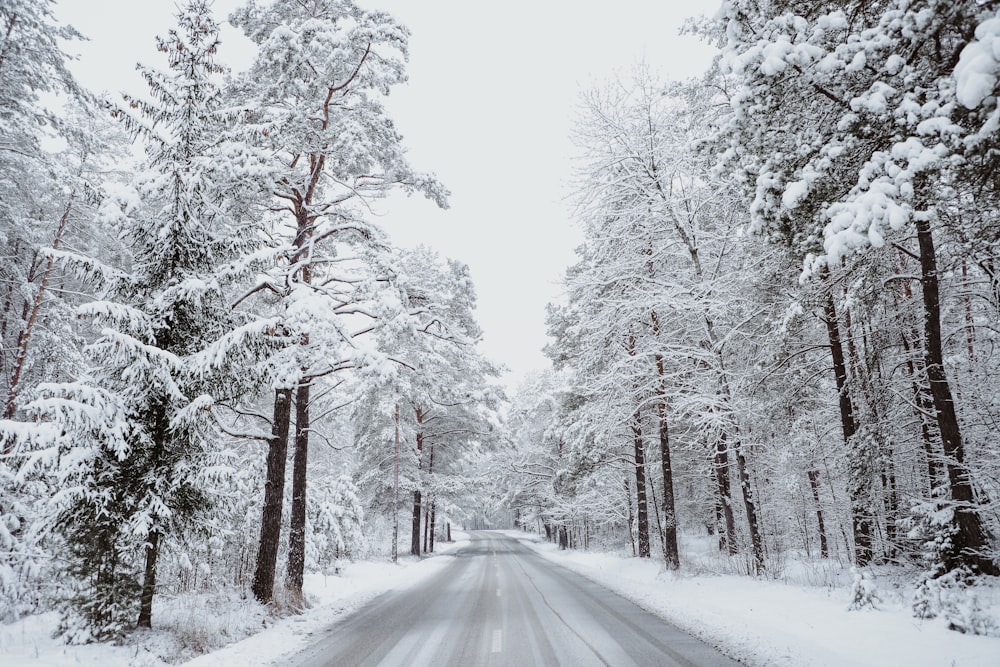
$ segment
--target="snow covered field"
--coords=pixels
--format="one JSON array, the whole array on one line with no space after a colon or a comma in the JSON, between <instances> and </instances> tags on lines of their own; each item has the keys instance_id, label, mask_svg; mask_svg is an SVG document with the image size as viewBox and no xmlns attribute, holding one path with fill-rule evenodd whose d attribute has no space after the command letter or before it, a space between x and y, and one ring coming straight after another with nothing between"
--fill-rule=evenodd
<instances>
[{"instance_id":1,"label":"snow covered field","mask_svg":"<svg viewBox=\"0 0 1000 667\"><path fill-rule=\"evenodd\" d=\"M546 558L593 579L752 666L845 667L904 665L908 667L994 667L1000 663L1000 638L965 635L946 629L944 620L919 621L911 616L906 589L895 590L889 582L878 581L882 600L876 609L848 611L850 587L844 573L788 568L787 582L714 574L666 573L659 562L596 552L563 551L533 535L517 531L500 531L528 544ZM0 664L9 667L59 667L70 664L98 667L158 667L177 661L201 642L233 643L184 663L189 667L278 664L302 648L337 617L351 611L381 593L414 585L446 567L451 559L437 557L462 546L469 536L456 530L454 543L439 545L437 555L423 560L403 559L398 563L350 563L338 577L308 576L305 588L314 605L306 614L271 621L258 604L237 599L205 598L160 602L158 630L134 634L127 646L66 646L49 637L58 617L53 613L32 617L0 628ZM1000 588L982 589L983 604L1000 619Z\"/></svg>"}]
</instances>

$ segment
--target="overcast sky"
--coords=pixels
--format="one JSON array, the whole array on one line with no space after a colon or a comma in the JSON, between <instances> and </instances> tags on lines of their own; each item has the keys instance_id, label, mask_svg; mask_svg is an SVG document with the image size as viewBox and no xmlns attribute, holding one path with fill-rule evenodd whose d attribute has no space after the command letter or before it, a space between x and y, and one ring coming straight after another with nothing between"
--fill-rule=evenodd
<instances>
[{"instance_id":1,"label":"overcast sky","mask_svg":"<svg viewBox=\"0 0 1000 667\"><path fill-rule=\"evenodd\" d=\"M608 3L585 0L509 0L500 3L471 0L358 0L363 7L388 10L412 31L408 85L395 91L388 102L416 170L434 172L452 193L450 210L441 211L425 200L394 198L382 206L382 223L399 246L425 244L469 265L479 296L478 318L485 332L482 350L511 369L511 383L531 370L548 366L540 350L545 343L544 305L561 297L559 282L581 238L564 201L570 187L572 146L569 140L578 94L643 61L666 77L681 78L698 74L708 65L712 50L689 37L676 34L684 16L715 13L720 0L617 0ZM165 68L153 40L174 25L174 0L58 0L56 18L74 26L91 41L69 48L81 57L73 67L83 84L97 91L141 91L144 86L134 68L136 62ZM243 38L226 25L218 58L237 69L247 64L252 53ZM241 1L216 0L215 7L221 21Z\"/></svg>"}]
</instances>

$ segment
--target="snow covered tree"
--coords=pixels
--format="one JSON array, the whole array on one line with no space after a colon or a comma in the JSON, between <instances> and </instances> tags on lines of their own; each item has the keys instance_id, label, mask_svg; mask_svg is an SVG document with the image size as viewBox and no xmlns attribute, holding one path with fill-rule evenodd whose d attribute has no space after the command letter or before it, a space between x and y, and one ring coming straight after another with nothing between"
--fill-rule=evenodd
<instances>
[{"instance_id":1,"label":"snow covered tree","mask_svg":"<svg viewBox=\"0 0 1000 667\"><path fill-rule=\"evenodd\" d=\"M355 315L370 313L356 289L376 285L387 245L380 230L366 219L368 199L381 197L395 187L422 192L444 206L444 191L430 178L413 172L405 159L401 138L381 103L392 87L405 81L408 32L387 14L361 9L350 0L275 1L270 3L249 2L230 17L259 48L255 62L237 83L236 94L247 113L246 126L255 136L255 143L272 154L276 170L274 196L275 225L290 227L287 269L271 283L271 289L282 296L281 328L295 344L274 376L275 410L258 559L253 589L256 598L267 603L272 598L284 483L284 452L295 400L295 420L292 503L286 588L295 607L300 601L305 549L306 490L310 392L315 379L369 362L351 341L369 327L349 324Z\"/></svg>"},{"instance_id":2,"label":"snow covered tree","mask_svg":"<svg viewBox=\"0 0 1000 667\"><path fill-rule=\"evenodd\" d=\"M938 245L954 219L983 230L994 221L981 213L997 201L995 184L988 176L996 159L996 61L982 47L995 33L995 10L990 3L895 0L877 5L861 1L809 3L790 0L762 5L752 0L728 0L722 9L727 39L723 63L741 84L732 99L733 114L724 134L730 144L726 158L746 180L753 197L751 213L755 228L770 238L791 244L803 258L805 276L819 277L855 254L871 260L897 251L917 262L917 273L895 276L895 280L920 283L922 329L920 366L942 448L947 492L955 512L951 548L942 553L945 571L965 566L992 575L1000 571L988 554L988 534L977 506L975 486L966 463L969 453L948 371L942 329L942 276ZM852 441L853 422L845 418L845 437Z\"/></svg>"},{"instance_id":3,"label":"snow covered tree","mask_svg":"<svg viewBox=\"0 0 1000 667\"><path fill-rule=\"evenodd\" d=\"M74 227L89 205L84 174L95 163L91 158L99 141L73 131L77 121L84 123L93 106L67 68L66 43L81 37L72 27L58 25L52 16L51 1L30 2L12 1L0 4L0 254L4 259L0 266L0 373L3 383L3 425L0 429L0 613L5 619L26 611L34 596L27 591L41 571L34 521L38 496L48 495L48 487L36 470L22 470L26 444L23 424L11 422L36 384L46 378L69 377L80 358L75 350L76 332L68 313L73 302L54 295L50 287L64 279L46 249L76 236ZM79 112L66 119L46 106L45 95L53 95L70 103ZM45 150L43 146L62 143L66 148Z\"/></svg>"},{"instance_id":4,"label":"snow covered tree","mask_svg":"<svg viewBox=\"0 0 1000 667\"><path fill-rule=\"evenodd\" d=\"M39 398L28 407L37 418L59 424L63 433L53 442L61 490L51 502L55 525L67 542L69 571L78 584L61 630L72 642L116 637L133 624L150 627L159 556L171 536L184 530L211 502L211 490L202 475L218 434L203 417L213 398L235 391L227 376L204 359L204 351L237 324L228 303L227 287L259 267L255 252L260 242L246 202L258 189L259 160L239 143L226 140L226 129L232 122L221 102L219 80L223 70L215 61L219 31L206 0L191 0L177 13L178 27L156 43L168 58L169 71L141 68L150 90L150 99L126 97L127 108L112 110L147 146L147 166L128 187L110 189L100 207L101 223L113 226L132 255L127 266L111 267L94 258L60 252L60 258L94 283L103 297L78 309L99 328L99 336L88 348L92 369L75 383L41 385Z\"/></svg>"},{"instance_id":5,"label":"snow covered tree","mask_svg":"<svg viewBox=\"0 0 1000 667\"><path fill-rule=\"evenodd\" d=\"M712 175L708 161L693 149L718 113L711 92L697 85L667 86L641 66L632 77L614 82L587 95L575 138L582 154L576 203L587 241L583 260L569 275L573 343L606 358L585 375L589 390L605 401L620 401L621 387L630 387L632 407L628 412L634 441L640 555L644 555L644 482L637 473L643 462L643 412L655 407L654 431L659 442L662 518L656 517L663 535L664 556L669 567L678 567L670 430L670 421L696 423L706 435L728 547L733 554L737 546L730 476L736 472L755 572L764 567L763 544L744 441L745 418L738 403L742 360L730 344L754 317L750 302L736 300L740 287L739 272L747 258L739 252L744 210L729 184ZM604 377L601 389L593 380Z\"/></svg>"}]
</instances>

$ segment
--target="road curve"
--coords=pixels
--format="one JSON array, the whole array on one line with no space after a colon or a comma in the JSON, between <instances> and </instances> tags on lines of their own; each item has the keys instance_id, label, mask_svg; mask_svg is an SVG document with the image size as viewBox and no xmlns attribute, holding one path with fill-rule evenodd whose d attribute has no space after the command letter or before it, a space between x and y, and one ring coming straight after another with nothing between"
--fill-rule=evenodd
<instances>
[{"instance_id":1,"label":"road curve","mask_svg":"<svg viewBox=\"0 0 1000 667\"><path fill-rule=\"evenodd\" d=\"M386 593L329 628L326 633L288 663L292 667L497 666L584 666L734 667L740 664L618 595L581 576L544 559L517 540L498 533L479 531L470 533L470 544L453 553L454 563L418 586L403 591Z\"/></svg>"}]
</instances>

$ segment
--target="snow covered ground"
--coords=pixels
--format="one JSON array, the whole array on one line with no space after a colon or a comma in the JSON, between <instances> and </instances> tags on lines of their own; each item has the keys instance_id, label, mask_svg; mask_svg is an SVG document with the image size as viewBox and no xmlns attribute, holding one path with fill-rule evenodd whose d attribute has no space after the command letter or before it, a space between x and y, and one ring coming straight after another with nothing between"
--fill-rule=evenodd
<instances>
[{"instance_id":1,"label":"snow covered ground","mask_svg":"<svg viewBox=\"0 0 1000 667\"><path fill-rule=\"evenodd\" d=\"M56 612L34 616L0 627L0 664L4 667L63 667L70 664L88 667L162 667L182 657L201 641L219 643L228 639L234 643L186 662L187 667L281 664L283 659L297 652L310 641L310 635L324 629L337 617L355 609L383 592L408 587L432 575L448 565L451 559L438 557L462 546L468 539L468 534L452 530L453 543L437 543L435 556L423 559L401 558L397 565L387 562L350 562L337 577L307 573L304 589L314 606L305 613L276 620L268 618L263 608L254 602L222 597L186 597L177 604L158 599L154 612L157 630L133 633L126 646L101 645L67 646L50 636L58 620Z\"/></svg>"},{"instance_id":2,"label":"snow covered ground","mask_svg":"<svg viewBox=\"0 0 1000 667\"><path fill-rule=\"evenodd\" d=\"M748 665L802 667L830 666L995 667L1000 664L1000 638L963 635L946 629L943 619L923 621L912 617L906 588L896 591L889 582L879 582L882 600L876 609L848 611L850 587L846 571L785 567L793 583L705 573L703 567L690 567L699 574L666 572L659 562L593 552L564 551L534 535L516 531L500 531L525 542L546 558L593 579L720 648ZM308 574L305 588L314 605L307 613L272 621L253 601L209 597L160 602L158 630L133 635L127 646L65 646L50 636L58 617L46 613L0 628L0 665L7 667L60 667L68 664L98 667L161 667L202 641L234 643L186 662L187 667L278 664L301 648L339 616L352 611L384 591L409 587L448 566L450 558L403 559L398 563L351 563L336 578ZM982 590L986 608L1000 620L1000 588ZM455 531L456 543L438 545L438 556L462 546L469 536Z\"/></svg>"},{"instance_id":3,"label":"snow covered ground","mask_svg":"<svg viewBox=\"0 0 1000 667\"><path fill-rule=\"evenodd\" d=\"M942 619L922 621L911 615L908 596L886 589L877 608L848 611L851 586L806 586L739 576L700 574L672 574L658 562L594 552L564 551L534 535L513 531L502 531L529 544L543 556L588 577L714 645L748 665L803 667L881 667L892 666L921 667L997 667L1000 663L1000 638L964 635L947 629ZM981 601L1000 620L1000 589L986 589L993 599Z\"/></svg>"}]
</instances>

